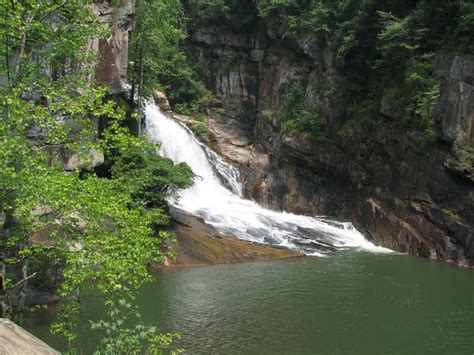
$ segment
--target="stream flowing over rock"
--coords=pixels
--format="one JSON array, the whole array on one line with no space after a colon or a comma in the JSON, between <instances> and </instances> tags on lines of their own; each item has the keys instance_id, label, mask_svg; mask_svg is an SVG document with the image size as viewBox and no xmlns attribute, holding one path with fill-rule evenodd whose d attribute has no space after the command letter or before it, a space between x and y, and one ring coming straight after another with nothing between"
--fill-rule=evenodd
<instances>
[{"instance_id":1,"label":"stream flowing over rock","mask_svg":"<svg viewBox=\"0 0 474 355\"><path fill-rule=\"evenodd\" d=\"M456 152L459 144L474 148L474 105L473 88L474 58L467 56L446 57L439 63L440 99L434 111L437 132L443 141L430 151L421 149L415 133L406 131L397 121L399 113L389 97L383 97L380 104L380 118L375 129L363 132L355 138L347 138L337 134L345 120L344 108L330 103L322 92L321 86L330 87L339 77L335 55L328 49L313 43L294 43L292 49L272 39L260 25L251 30L239 32L227 27L203 26L193 29L189 42L192 54L203 70L203 80L222 103L222 108L210 112L209 126L217 141L215 148L228 159L239 165L245 185L244 194L271 208L306 214L329 215L352 221L357 228L384 246L412 254L441 259L466 266L474 264L474 202L473 157L462 157ZM316 142L301 133L283 137L280 133L281 113L286 111L284 95L288 88L295 82L305 82L305 101L326 114L329 129L328 140Z\"/></svg>"},{"instance_id":2,"label":"stream flowing over rock","mask_svg":"<svg viewBox=\"0 0 474 355\"><path fill-rule=\"evenodd\" d=\"M263 208L253 201L242 198L242 186L239 173L233 166L224 162L210 149L198 141L190 130L175 120L164 115L155 104L149 104L146 109L146 133L149 140L154 143L159 143L159 153L177 163L187 163L196 175L193 186L179 193L179 197L169 201L175 211L178 209L200 218L220 233L233 236L246 241L294 250L303 254L320 256L338 250L359 249L380 252L391 252L372 244L349 223L321 218L278 212Z\"/></svg>"}]
</instances>

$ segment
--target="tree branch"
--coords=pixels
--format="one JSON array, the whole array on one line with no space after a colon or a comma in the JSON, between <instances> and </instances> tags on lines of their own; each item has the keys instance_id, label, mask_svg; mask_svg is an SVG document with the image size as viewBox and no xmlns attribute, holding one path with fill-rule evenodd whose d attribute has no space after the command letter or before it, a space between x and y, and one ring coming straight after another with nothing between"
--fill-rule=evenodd
<instances>
[{"instance_id":1,"label":"tree branch","mask_svg":"<svg viewBox=\"0 0 474 355\"><path fill-rule=\"evenodd\" d=\"M19 286L23 283L34 277L39 273L37 272L36 272L21 280L15 284L9 287L4 289L4 291L7 291L15 288Z\"/></svg>"}]
</instances>

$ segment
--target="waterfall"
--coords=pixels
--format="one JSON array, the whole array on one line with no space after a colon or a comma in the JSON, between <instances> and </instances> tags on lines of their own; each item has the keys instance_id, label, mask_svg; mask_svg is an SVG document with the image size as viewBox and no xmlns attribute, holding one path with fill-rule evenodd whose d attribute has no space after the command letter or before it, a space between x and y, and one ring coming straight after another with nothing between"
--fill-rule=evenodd
<instances>
[{"instance_id":1,"label":"waterfall","mask_svg":"<svg viewBox=\"0 0 474 355\"><path fill-rule=\"evenodd\" d=\"M186 162L197 176L193 186L181 192L179 198L168 202L176 207L200 217L220 232L253 242L269 244L297 250L308 255L323 255L328 252L340 249L356 248L377 251L387 251L368 242L350 223L269 210L260 206L255 202L242 198L242 188L238 170L225 162L213 151L198 141L189 129L176 121L163 115L155 104L149 104L146 109L146 133L149 140L154 143L159 143L159 153L177 163Z\"/></svg>"}]
</instances>

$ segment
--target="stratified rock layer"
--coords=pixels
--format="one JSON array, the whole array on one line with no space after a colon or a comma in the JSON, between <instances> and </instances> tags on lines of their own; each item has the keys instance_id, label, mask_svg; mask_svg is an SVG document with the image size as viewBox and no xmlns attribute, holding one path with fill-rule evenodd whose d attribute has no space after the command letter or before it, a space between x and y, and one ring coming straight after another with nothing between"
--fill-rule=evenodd
<instances>
[{"instance_id":1,"label":"stratified rock layer","mask_svg":"<svg viewBox=\"0 0 474 355\"><path fill-rule=\"evenodd\" d=\"M463 56L446 57L439 65L440 99L434 113L440 140L435 148L425 149L421 147L419 133L408 131L398 123L399 110L386 96L380 102L380 118L375 128L351 139L336 134L344 123L344 110L330 103L323 93L339 76L333 54L326 48L320 48L314 43L294 43L291 48L269 38L263 30L257 27L252 31L237 33L227 28L204 27L193 30L190 40L191 51L202 68L213 68L203 72L203 78L207 85L222 102L222 107L210 113L209 126L215 138L215 149L241 167L246 185L246 195L269 207L301 213L335 216L350 220L369 237L384 246L412 254L445 260L466 266L474 264L474 186L473 182L474 114L474 58ZM281 119L286 111L284 93L295 82L305 83L305 101L328 116L329 140L316 142L301 134L283 137L280 133Z\"/></svg>"}]
</instances>

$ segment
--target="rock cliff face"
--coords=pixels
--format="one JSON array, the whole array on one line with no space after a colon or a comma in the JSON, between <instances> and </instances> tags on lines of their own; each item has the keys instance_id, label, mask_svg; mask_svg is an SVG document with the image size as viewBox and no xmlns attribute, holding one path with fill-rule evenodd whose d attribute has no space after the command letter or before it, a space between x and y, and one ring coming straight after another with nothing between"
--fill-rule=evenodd
<instances>
[{"instance_id":1,"label":"rock cliff face","mask_svg":"<svg viewBox=\"0 0 474 355\"><path fill-rule=\"evenodd\" d=\"M128 54L129 38L133 24L134 0L123 0L119 8L114 8L107 2L96 1L93 5L93 10L99 17L101 22L107 27L110 32L110 36L105 39L95 39L91 41L90 46L92 51L99 54L100 61L95 74L96 78L100 83L109 87L109 94L119 94L124 92L124 87L126 83L126 76L128 65Z\"/></svg>"},{"instance_id":2,"label":"rock cliff face","mask_svg":"<svg viewBox=\"0 0 474 355\"><path fill-rule=\"evenodd\" d=\"M89 79L95 79L101 84L108 87L108 91L109 95L119 95L125 93L126 77L128 62L128 49L129 35L133 24L132 20L134 7L132 0L123 0L120 7L114 8L108 2L96 1L92 4L93 11L99 18L99 19L110 33L109 37L105 39L93 39L89 41L87 50L95 54L99 58L96 71ZM52 148L51 153L52 159L63 163L65 171L72 171L83 168L86 165L83 157L79 154L63 146ZM103 164L104 160L103 154L91 149L88 154L88 163L95 167ZM32 126L28 134L28 138L32 140L37 140L43 133L39 127ZM93 128L96 133L99 129L100 123L97 118L93 118ZM44 75L51 76L52 74L50 70L45 70ZM97 140L96 136L91 139Z\"/></svg>"},{"instance_id":3,"label":"rock cliff face","mask_svg":"<svg viewBox=\"0 0 474 355\"><path fill-rule=\"evenodd\" d=\"M109 2L98 0L92 4L93 11L98 17L110 34L108 38L94 39L90 40L88 49L99 58L95 72L91 78L96 80L102 85L107 86L109 95L122 95L126 90L126 86L127 82L126 77L128 66L129 38L133 25L133 18L134 4L133 0L122 0L120 7L113 7ZM85 164L81 155L60 147L59 157L64 163L66 171L71 171L82 168ZM94 168L104 163L104 155L92 149L89 153L89 162ZM93 119L94 131L98 132L100 125L99 119Z\"/></svg>"},{"instance_id":4,"label":"rock cliff face","mask_svg":"<svg viewBox=\"0 0 474 355\"><path fill-rule=\"evenodd\" d=\"M301 213L330 215L351 220L361 230L382 245L412 254L441 259L466 266L474 264L474 181L473 177L474 119L474 58L457 56L445 59L439 66L440 97L435 113L440 139L436 148L420 149L416 132L408 132L396 122L397 110L385 97L380 104L380 118L376 128L351 139L342 137L336 133L343 124L343 108L331 105L322 94L338 76L334 57L328 50L309 43L296 43L289 47L269 38L265 31L257 30L246 33L234 33L228 29L207 27L195 30L190 37L190 49L198 64L207 85L222 102L222 107L210 113L210 127L217 137L216 148L241 166L246 180L247 195L270 207ZM315 142L302 135L281 136L279 129L282 115L286 111L284 94L293 83L302 81L306 86L305 101L325 112L328 118L329 141Z\"/></svg>"}]
</instances>

